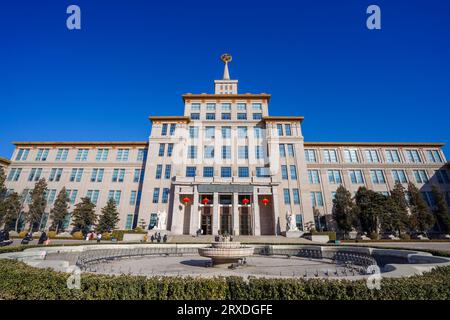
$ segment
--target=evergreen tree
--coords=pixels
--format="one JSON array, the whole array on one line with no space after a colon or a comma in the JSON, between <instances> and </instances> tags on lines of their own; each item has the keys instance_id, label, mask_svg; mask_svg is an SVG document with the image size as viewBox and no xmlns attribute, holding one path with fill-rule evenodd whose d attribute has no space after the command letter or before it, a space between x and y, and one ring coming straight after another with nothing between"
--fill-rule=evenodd
<instances>
[{"instance_id":1,"label":"evergreen tree","mask_svg":"<svg viewBox=\"0 0 450 320\"><path fill-rule=\"evenodd\" d=\"M119 212L117 211L117 207L115 202L114 199L110 198L107 203L106 206L101 209L101 213L97 227L97 232L103 233L104 232L111 232L116 226L119 220Z\"/></svg>"},{"instance_id":2,"label":"evergreen tree","mask_svg":"<svg viewBox=\"0 0 450 320\"><path fill-rule=\"evenodd\" d=\"M374 233L378 234L379 227L380 223L380 219L384 213L386 208L386 204L387 198L381 194L377 192L368 189L364 187L360 187L357 192L355 196L355 201L357 208L357 216L360 224L361 230L370 234Z\"/></svg>"},{"instance_id":3,"label":"evergreen tree","mask_svg":"<svg viewBox=\"0 0 450 320\"><path fill-rule=\"evenodd\" d=\"M90 230L91 226L95 225L97 217L94 210L95 206L88 197L83 197L85 198L81 198L81 202L77 203L73 212L73 219L72 224L74 227L72 232L81 231L85 236Z\"/></svg>"},{"instance_id":4,"label":"evergreen tree","mask_svg":"<svg viewBox=\"0 0 450 320\"><path fill-rule=\"evenodd\" d=\"M432 187L432 193L434 201L434 205L433 212L436 219L436 223L439 231L443 233L448 234L450 229L450 216L446 202L439 188L434 185Z\"/></svg>"},{"instance_id":5,"label":"evergreen tree","mask_svg":"<svg viewBox=\"0 0 450 320\"><path fill-rule=\"evenodd\" d=\"M341 185L337 188L335 197L333 200L333 211L332 209L333 217L339 230L344 232L345 237L350 232L355 224L355 205L352 199L351 193Z\"/></svg>"},{"instance_id":6,"label":"evergreen tree","mask_svg":"<svg viewBox=\"0 0 450 320\"><path fill-rule=\"evenodd\" d=\"M44 178L43 178L36 182L34 189L31 192L31 202L29 205L29 209L26 215L26 220L30 225L29 230L33 232L33 228L37 225L38 227L45 212L46 204L47 206L46 196L47 188L47 184Z\"/></svg>"},{"instance_id":7,"label":"evergreen tree","mask_svg":"<svg viewBox=\"0 0 450 320\"><path fill-rule=\"evenodd\" d=\"M411 181L408 185L409 204L410 214L410 223L411 227L414 231L422 233L426 233L434 224L434 217L429 211L426 203L422 197L419 190Z\"/></svg>"},{"instance_id":8,"label":"evergreen tree","mask_svg":"<svg viewBox=\"0 0 450 320\"><path fill-rule=\"evenodd\" d=\"M7 189L5 185L6 177L3 167L0 167L0 226L1 226L3 221L6 214L6 203L7 193Z\"/></svg>"},{"instance_id":9,"label":"evergreen tree","mask_svg":"<svg viewBox=\"0 0 450 320\"><path fill-rule=\"evenodd\" d=\"M18 222L23 206L20 195L15 192L11 192L6 198L4 202L4 206L5 212L3 219L5 229L9 231L12 225L15 224L15 231L17 231Z\"/></svg>"},{"instance_id":10,"label":"evergreen tree","mask_svg":"<svg viewBox=\"0 0 450 320\"><path fill-rule=\"evenodd\" d=\"M399 236L405 231L409 228L408 206L405 195L405 189L402 184L398 182L395 185L393 190L391 190L391 195L387 198L386 205L386 209L384 213L381 218L381 224L384 231L388 232L392 232L396 231Z\"/></svg>"},{"instance_id":11,"label":"evergreen tree","mask_svg":"<svg viewBox=\"0 0 450 320\"><path fill-rule=\"evenodd\" d=\"M56 199L53 207L50 212L50 217L52 220L52 224L51 228L57 232L55 233L58 233L62 227L64 221L66 217L69 213L68 211L69 205L69 198L65 187L63 187L59 193Z\"/></svg>"}]
</instances>

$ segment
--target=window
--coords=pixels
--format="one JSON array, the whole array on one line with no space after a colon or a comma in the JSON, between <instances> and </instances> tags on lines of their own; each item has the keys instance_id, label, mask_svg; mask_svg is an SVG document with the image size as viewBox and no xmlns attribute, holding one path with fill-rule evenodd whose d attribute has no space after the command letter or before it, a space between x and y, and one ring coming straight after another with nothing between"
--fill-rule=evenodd
<instances>
[{"instance_id":1,"label":"window","mask_svg":"<svg viewBox=\"0 0 450 320\"><path fill-rule=\"evenodd\" d=\"M66 161L67 159L69 149L65 148L61 149L58 149L57 154L55 160L58 161Z\"/></svg>"},{"instance_id":2,"label":"window","mask_svg":"<svg viewBox=\"0 0 450 320\"><path fill-rule=\"evenodd\" d=\"M162 173L162 165L160 164L158 164L156 168L155 180L156 179L161 179Z\"/></svg>"},{"instance_id":3,"label":"window","mask_svg":"<svg viewBox=\"0 0 450 320\"><path fill-rule=\"evenodd\" d=\"M370 163L377 163L379 162L379 158L377 150L365 150L365 153L366 161Z\"/></svg>"},{"instance_id":4,"label":"window","mask_svg":"<svg viewBox=\"0 0 450 320\"><path fill-rule=\"evenodd\" d=\"M238 146L238 158L241 159L248 159L248 146Z\"/></svg>"},{"instance_id":5,"label":"window","mask_svg":"<svg viewBox=\"0 0 450 320\"><path fill-rule=\"evenodd\" d=\"M285 130L286 136L290 136L292 135L291 126L290 124L285 124Z\"/></svg>"},{"instance_id":6,"label":"window","mask_svg":"<svg viewBox=\"0 0 450 320\"><path fill-rule=\"evenodd\" d=\"M17 161L26 161L29 153L30 149L19 149L19 150L15 159Z\"/></svg>"},{"instance_id":7,"label":"window","mask_svg":"<svg viewBox=\"0 0 450 320\"><path fill-rule=\"evenodd\" d=\"M80 182L81 180L84 169L82 168L73 168L71 172L70 178L70 182Z\"/></svg>"},{"instance_id":8,"label":"window","mask_svg":"<svg viewBox=\"0 0 450 320\"><path fill-rule=\"evenodd\" d=\"M408 161L408 162L413 163L420 163L422 162L419 154L418 150L406 150L406 154Z\"/></svg>"},{"instance_id":9,"label":"window","mask_svg":"<svg viewBox=\"0 0 450 320\"><path fill-rule=\"evenodd\" d=\"M199 128L196 126L190 126L189 129L189 135L191 139L193 139L198 138Z\"/></svg>"},{"instance_id":10,"label":"window","mask_svg":"<svg viewBox=\"0 0 450 320\"><path fill-rule=\"evenodd\" d=\"M170 136L174 136L175 135L176 125L177 124L174 123L170 124L169 134Z\"/></svg>"},{"instance_id":11,"label":"window","mask_svg":"<svg viewBox=\"0 0 450 320\"><path fill-rule=\"evenodd\" d=\"M442 184L446 183L446 184L450 183L449 178L446 171L444 170L436 170L435 173L435 175L438 181L438 183Z\"/></svg>"},{"instance_id":12,"label":"window","mask_svg":"<svg viewBox=\"0 0 450 320\"><path fill-rule=\"evenodd\" d=\"M263 167L256 167L256 176L259 177L269 177L270 175L270 173L269 168Z\"/></svg>"},{"instance_id":13,"label":"window","mask_svg":"<svg viewBox=\"0 0 450 320\"><path fill-rule=\"evenodd\" d=\"M277 124L277 128L278 136L283 136L283 128L282 124Z\"/></svg>"},{"instance_id":14,"label":"window","mask_svg":"<svg viewBox=\"0 0 450 320\"><path fill-rule=\"evenodd\" d=\"M99 190L88 190L86 196L87 197L90 199L93 204L97 204L97 203L99 196Z\"/></svg>"},{"instance_id":15,"label":"window","mask_svg":"<svg viewBox=\"0 0 450 320\"><path fill-rule=\"evenodd\" d=\"M112 182L122 182L124 181L125 169L114 169L113 171Z\"/></svg>"},{"instance_id":16,"label":"window","mask_svg":"<svg viewBox=\"0 0 450 320\"><path fill-rule=\"evenodd\" d=\"M293 180L297 180L297 170L295 165L290 165L290 171L291 179Z\"/></svg>"},{"instance_id":17,"label":"window","mask_svg":"<svg viewBox=\"0 0 450 320\"><path fill-rule=\"evenodd\" d=\"M209 111L215 111L216 109L216 104L214 103L207 103L206 106L206 110Z\"/></svg>"},{"instance_id":18,"label":"window","mask_svg":"<svg viewBox=\"0 0 450 320\"><path fill-rule=\"evenodd\" d=\"M260 103L253 103L252 105L252 109L256 111L262 111L262 104Z\"/></svg>"},{"instance_id":19,"label":"window","mask_svg":"<svg viewBox=\"0 0 450 320\"><path fill-rule=\"evenodd\" d=\"M355 149L345 149L344 152L344 156L345 162L351 163L355 163L358 162L357 150Z\"/></svg>"},{"instance_id":20,"label":"window","mask_svg":"<svg viewBox=\"0 0 450 320\"><path fill-rule=\"evenodd\" d=\"M73 189L75 190L66 189L66 193L69 199L71 204L75 204L76 199L78 191L79 190Z\"/></svg>"},{"instance_id":21,"label":"window","mask_svg":"<svg viewBox=\"0 0 450 320\"><path fill-rule=\"evenodd\" d=\"M325 149L324 151L323 149L324 162L329 163L337 163L337 157L336 150L332 149Z\"/></svg>"},{"instance_id":22,"label":"window","mask_svg":"<svg viewBox=\"0 0 450 320\"><path fill-rule=\"evenodd\" d=\"M231 159L231 146L222 146L222 159Z\"/></svg>"},{"instance_id":23,"label":"window","mask_svg":"<svg viewBox=\"0 0 450 320\"><path fill-rule=\"evenodd\" d=\"M56 189L52 189L48 190L48 192L46 192L47 203L49 204L53 204L55 199L56 193Z\"/></svg>"},{"instance_id":24,"label":"window","mask_svg":"<svg viewBox=\"0 0 450 320\"><path fill-rule=\"evenodd\" d=\"M146 159L147 155L147 150L145 149L140 149L138 150L137 161L144 161Z\"/></svg>"},{"instance_id":25,"label":"window","mask_svg":"<svg viewBox=\"0 0 450 320\"><path fill-rule=\"evenodd\" d=\"M8 175L7 180L10 181L18 181L19 178L22 171L22 168L12 168Z\"/></svg>"},{"instance_id":26,"label":"window","mask_svg":"<svg viewBox=\"0 0 450 320\"><path fill-rule=\"evenodd\" d=\"M309 183L312 184L319 184L320 182L319 171L317 170L309 170L307 171L308 175Z\"/></svg>"},{"instance_id":27,"label":"window","mask_svg":"<svg viewBox=\"0 0 450 320\"><path fill-rule=\"evenodd\" d=\"M372 183L377 184L381 184L386 182L385 179L384 174L382 170L370 170L370 172Z\"/></svg>"},{"instance_id":28,"label":"window","mask_svg":"<svg viewBox=\"0 0 450 320\"><path fill-rule=\"evenodd\" d=\"M130 196L129 206L130 205L136 205L136 203L137 191L133 191L135 190L131 191Z\"/></svg>"},{"instance_id":29,"label":"window","mask_svg":"<svg viewBox=\"0 0 450 320\"><path fill-rule=\"evenodd\" d=\"M159 201L160 188L154 188L153 197L153 203L158 203Z\"/></svg>"},{"instance_id":30,"label":"window","mask_svg":"<svg viewBox=\"0 0 450 320\"><path fill-rule=\"evenodd\" d=\"M61 180L60 179L62 174L63 169L61 168L52 168L50 173L49 180L49 181L53 181L57 182Z\"/></svg>"},{"instance_id":31,"label":"window","mask_svg":"<svg viewBox=\"0 0 450 320\"><path fill-rule=\"evenodd\" d=\"M291 202L290 198L290 194L289 189L285 188L283 190L284 200L284 204L290 204Z\"/></svg>"},{"instance_id":32,"label":"window","mask_svg":"<svg viewBox=\"0 0 450 320\"><path fill-rule=\"evenodd\" d=\"M206 128L205 126L205 138L210 139L214 139L215 135L215 127L211 126L207 126Z\"/></svg>"},{"instance_id":33,"label":"window","mask_svg":"<svg viewBox=\"0 0 450 320\"><path fill-rule=\"evenodd\" d=\"M255 158L258 159L263 159L264 157L263 150L262 146L255 146Z\"/></svg>"},{"instance_id":34,"label":"window","mask_svg":"<svg viewBox=\"0 0 450 320\"><path fill-rule=\"evenodd\" d=\"M238 128L238 138L247 138L247 127L241 127L243 126L239 127Z\"/></svg>"},{"instance_id":35,"label":"window","mask_svg":"<svg viewBox=\"0 0 450 320\"><path fill-rule=\"evenodd\" d=\"M231 111L231 104L229 103L222 103L221 106L221 110L224 111Z\"/></svg>"},{"instance_id":36,"label":"window","mask_svg":"<svg viewBox=\"0 0 450 320\"><path fill-rule=\"evenodd\" d=\"M254 138L258 139L261 138L262 138L262 128L260 127L255 126L254 128L253 126L254 134Z\"/></svg>"},{"instance_id":37,"label":"window","mask_svg":"<svg viewBox=\"0 0 450 320\"><path fill-rule=\"evenodd\" d=\"M286 157L285 146L284 144L279 144L279 154L281 158L285 158Z\"/></svg>"},{"instance_id":38,"label":"window","mask_svg":"<svg viewBox=\"0 0 450 320\"><path fill-rule=\"evenodd\" d=\"M200 118L200 113L191 113L190 118L191 116L191 120L199 120Z\"/></svg>"},{"instance_id":39,"label":"window","mask_svg":"<svg viewBox=\"0 0 450 320\"><path fill-rule=\"evenodd\" d=\"M107 161L109 153L109 149L97 149L96 160L97 161Z\"/></svg>"},{"instance_id":40,"label":"window","mask_svg":"<svg viewBox=\"0 0 450 320\"><path fill-rule=\"evenodd\" d=\"M191 111L200 111L200 103L192 103L191 106Z\"/></svg>"},{"instance_id":41,"label":"window","mask_svg":"<svg viewBox=\"0 0 450 320\"><path fill-rule=\"evenodd\" d=\"M206 120L215 120L215 113L206 113Z\"/></svg>"},{"instance_id":42,"label":"window","mask_svg":"<svg viewBox=\"0 0 450 320\"><path fill-rule=\"evenodd\" d=\"M227 138L231 138L231 127L222 127L221 130L222 134L222 138L227 139Z\"/></svg>"},{"instance_id":43,"label":"window","mask_svg":"<svg viewBox=\"0 0 450 320\"><path fill-rule=\"evenodd\" d=\"M316 155L316 151L312 149L305 149L305 158L306 162L313 163L317 161Z\"/></svg>"},{"instance_id":44,"label":"window","mask_svg":"<svg viewBox=\"0 0 450 320\"><path fill-rule=\"evenodd\" d=\"M262 118L262 114L260 113L253 113L253 120L261 120Z\"/></svg>"},{"instance_id":45,"label":"window","mask_svg":"<svg viewBox=\"0 0 450 320\"><path fill-rule=\"evenodd\" d=\"M165 168L164 178L166 179L170 179L171 177L171 165L169 164L167 164Z\"/></svg>"},{"instance_id":46,"label":"window","mask_svg":"<svg viewBox=\"0 0 450 320\"><path fill-rule=\"evenodd\" d=\"M158 215L157 213L151 213L150 217L149 228L148 228L149 230L155 227L157 223Z\"/></svg>"},{"instance_id":47,"label":"window","mask_svg":"<svg viewBox=\"0 0 450 320\"><path fill-rule=\"evenodd\" d=\"M246 103L237 103L237 110L240 111L246 111Z\"/></svg>"},{"instance_id":48,"label":"window","mask_svg":"<svg viewBox=\"0 0 450 320\"><path fill-rule=\"evenodd\" d=\"M206 177L213 177L214 173L214 168L212 167L204 167L203 170L203 176Z\"/></svg>"},{"instance_id":49,"label":"window","mask_svg":"<svg viewBox=\"0 0 450 320\"><path fill-rule=\"evenodd\" d=\"M238 176L241 177L249 177L249 168L247 167L239 167L238 170Z\"/></svg>"},{"instance_id":50,"label":"window","mask_svg":"<svg viewBox=\"0 0 450 320\"><path fill-rule=\"evenodd\" d=\"M400 163L400 159L399 155L398 150L392 149L387 149L386 151L385 149L386 161L389 163Z\"/></svg>"},{"instance_id":51,"label":"window","mask_svg":"<svg viewBox=\"0 0 450 320\"><path fill-rule=\"evenodd\" d=\"M415 178L417 183L428 183L429 181L427 173L425 170L415 170L414 169L413 174Z\"/></svg>"},{"instance_id":52,"label":"window","mask_svg":"<svg viewBox=\"0 0 450 320\"><path fill-rule=\"evenodd\" d=\"M173 143L169 143L167 146L167 156L170 157L172 156L173 148L174 144L173 146Z\"/></svg>"},{"instance_id":53,"label":"window","mask_svg":"<svg viewBox=\"0 0 450 320\"><path fill-rule=\"evenodd\" d=\"M205 146L204 149L204 158L207 159L213 159L214 157L214 146Z\"/></svg>"},{"instance_id":54,"label":"window","mask_svg":"<svg viewBox=\"0 0 450 320\"><path fill-rule=\"evenodd\" d=\"M164 123L163 125L162 123L161 136L166 136L167 134L167 132L168 124Z\"/></svg>"},{"instance_id":55,"label":"window","mask_svg":"<svg viewBox=\"0 0 450 320\"><path fill-rule=\"evenodd\" d=\"M329 183L334 184L340 184L342 183L342 179L341 172L338 170L327 170L328 178Z\"/></svg>"},{"instance_id":56,"label":"window","mask_svg":"<svg viewBox=\"0 0 450 320\"><path fill-rule=\"evenodd\" d=\"M296 220L296 225L299 230L303 231L303 216L302 214L298 214L295 216Z\"/></svg>"},{"instance_id":57,"label":"window","mask_svg":"<svg viewBox=\"0 0 450 320\"><path fill-rule=\"evenodd\" d=\"M434 163L439 162L443 162L442 159L438 150L427 150L426 152L429 163L430 162Z\"/></svg>"},{"instance_id":58,"label":"window","mask_svg":"<svg viewBox=\"0 0 450 320\"><path fill-rule=\"evenodd\" d=\"M281 170L282 178L283 180L287 180L288 178L287 166L285 165L281 165Z\"/></svg>"},{"instance_id":59,"label":"window","mask_svg":"<svg viewBox=\"0 0 450 320\"><path fill-rule=\"evenodd\" d=\"M221 115L221 119L224 120L231 120L231 113L222 113Z\"/></svg>"},{"instance_id":60,"label":"window","mask_svg":"<svg viewBox=\"0 0 450 320\"><path fill-rule=\"evenodd\" d=\"M134 173L133 180L134 183L139 183L141 180L141 169L134 169Z\"/></svg>"},{"instance_id":61,"label":"window","mask_svg":"<svg viewBox=\"0 0 450 320\"><path fill-rule=\"evenodd\" d=\"M161 157L164 156L165 146L165 144L164 143L160 143L159 146L159 151L158 155Z\"/></svg>"},{"instance_id":62,"label":"window","mask_svg":"<svg viewBox=\"0 0 450 320\"><path fill-rule=\"evenodd\" d=\"M192 166L188 166L187 168L186 166L186 177L195 177L196 175L196 167Z\"/></svg>"},{"instance_id":63,"label":"window","mask_svg":"<svg viewBox=\"0 0 450 320\"><path fill-rule=\"evenodd\" d=\"M188 147L188 159L196 159L197 157L197 146L193 146L191 145L189 146Z\"/></svg>"},{"instance_id":64,"label":"window","mask_svg":"<svg viewBox=\"0 0 450 320\"><path fill-rule=\"evenodd\" d=\"M300 193L298 188L294 188L293 191L293 200L294 204L300 204Z\"/></svg>"},{"instance_id":65,"label":"window","mask_svg":"<svg viewBox=\"0 0 450 320\"><path fill-rule=\"evenodd\" d=\"M289 157L293 157L292 158L295 156L293 144L287 144L287 148Z\"/></svg>"},{"instance_id":66,"label":"window","mask_svg":"<svg viewBox=\"0 0 450 320\"><path fill-rule=\"evenodd\" d=\"M237 119L240 120L247 120L247 114L245 113L237 113Z\"/></svg>"},{"instance_id":67,"label":"window","mask_svg":"<svg viewBox=\"0 0 450 320\"><path fill-rule=\"evenodd\" d=\"M221 177L226 178L232 177L231 176L231 167L221 167Z\"/></svg>"},{"instance_id":68,"label":"window","mask_svg":"<svg viewBox=\"0 0 450 320\"><path fill-rule=\"evenodd\" d=\"M323 201L322 192L311 192L311 200L313 207L323 207Z\"/></svg>"},{"instance_id":69,"label":"window","mask_svg":"<svg viewBox=\"0 0 450 320\"><path fill-rule=\"evenodd\" d=\"M49 149L45 148L47 149L38 149L38 152L36 156L35 161L46 161L48 156L49 150Z\"/></svg>"},{"instance_id":70,"label":"window","mask_svg":"<svg viewBox=\"0 0 450 320\"><path fill-rule=\"evenodd\" d=\"M119 161L128 161L129 151L129 149L118 149L117 151L117 155L116 160Z\"/></svg>"},{"instance_id":71,"label":"window","mask_svg":"<svg viewBox=\"0 0 450 320\"><path fill-rule=\"evenodd\" d=\"M349 176L352 184L363 184L364 182L363 175L361 171L362 170L349 170Z\"/></svg>"},{"instance_id":72,"label":"window","mask_svg":"<svg viewBox=\"0 0 450 320\"><path fill-rule=\"evenodd\" d=\"M32 168L29 175L28 180L29 181L38 181L42 172L42 168Z\"/></svg>"},{"instance_id":73,"label":"window","mask_svg":"<svg viewBox=\"0 0 450 320\"><path fill-rule=\"evenodd\" d=\"M408 183L407 178L404 170L392 170L392 176L395 183Z\"/></svg>"},{"instance_id":74,"label":"window","mask_svg":"<svg viewBox=\"0 0 450 320\"><path fill-rule=\"evenodd\" d=\"M421 192L422 197L425 201L429 207L433 207L435 204L435 200L433 196L432 192Z\"/></svg>"},{"instance_id":75,"label":"window","mask_svg":"<svg viewBox=\"0 0 450 320\"><path fill-rule=\"evenodd\" d=\"M131 230L132 228L134 216L133 214L128 214L127 216L125 228L127 230Z\"/></svg>"},{"instance_id":76,"label":"window","mask_svg":"<svg viewBox=\"0 0 450 320\"><path fill-rule=\"evenodd\" d=\"M162 199L162 203L168 203L168 201L170 190L169 188L164 188L163 190Z\"/></svg>"},{"instance_id":77,"label":"window","mask_svg":"<svg viewBox=\"0 0 450 320\"><path fill-rule=\"evenodd\" d=\"M76 161L87 161L87 160L89 149L78 149L76 156Z\"/></svg>"}]
</instances>

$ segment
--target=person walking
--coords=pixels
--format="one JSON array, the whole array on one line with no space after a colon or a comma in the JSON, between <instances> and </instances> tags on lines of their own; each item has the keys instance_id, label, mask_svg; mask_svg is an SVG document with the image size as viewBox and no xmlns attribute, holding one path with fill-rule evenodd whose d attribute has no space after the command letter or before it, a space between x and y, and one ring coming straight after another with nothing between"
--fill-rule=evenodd
<instances>
[{"instance_id":1,"label":"person walking","mask_svg":"<svg viewBox=\"0 0 450 320\"><path fill-rule=\"evenodd\" d=\"M100 243L102 236L101 232L100 234L99 232L97 235L97 243Z\"/></svg>"}]
</instances>

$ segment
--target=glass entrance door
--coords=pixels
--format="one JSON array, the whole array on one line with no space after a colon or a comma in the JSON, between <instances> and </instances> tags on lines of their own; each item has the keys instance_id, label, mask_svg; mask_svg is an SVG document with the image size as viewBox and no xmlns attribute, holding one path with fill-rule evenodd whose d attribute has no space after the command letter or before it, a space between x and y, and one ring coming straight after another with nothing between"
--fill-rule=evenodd
<instances>
[{"instance_id":1,"label":"glass entrance door","mask_svg":"<svg viewBox=\"0 0 450 320\"><path fill-rule=\"evenodd\" d=\"M232 223L231 206L221 206L220 209L220 216L221 218L220 223L221 221L220 227L220 231L223 236L225 234L232 235Z\"/></svg>"},{"instance_id":2,"label":"glass entrance door","mask_svg":"<svg viewBox=\"0 0 450 320\"><path fill-rule=\"evenodd\" d=\"M251 227L251 222L250 211L249 207L245 206L241 206L243 207L240 207L240 213L239 217L240 221L239 228L240 226L240 235L251 235L252 228Z\"/></svg>"},{"instance_id":3,"label":"glass entrance door","mask_svg":"<svg viewBox=\"0 0 450 320\"><path fill-rule=\"evenodd\" d=\"M201 223L202 234L205 235L212 235L212 221L211 208L210 206L206 206L202 208Z\"/></svg>"}]
</instances>

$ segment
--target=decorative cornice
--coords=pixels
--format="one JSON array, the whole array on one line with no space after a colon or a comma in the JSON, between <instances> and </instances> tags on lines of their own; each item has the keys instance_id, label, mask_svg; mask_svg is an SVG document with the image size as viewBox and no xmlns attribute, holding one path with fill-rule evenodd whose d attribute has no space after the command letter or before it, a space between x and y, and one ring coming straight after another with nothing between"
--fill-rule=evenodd
<instances>
[{"instance_id":1,"label":"decorative cornice","mask_svg":"<svg viewBox=\"0 0 450 320\"><path fill-rule=\"evenodd\" d=\"M365 147L363 146L371 147L375 147L379 146L386 147L392 146L393 147L441 147L445 146L445 143L438 143L440 142L433 143L423 142L425 143L419 142L304 142L305 146L311 147L318 146L316 147L327 146L331 147L336 146L336 147L341 146L358 146Z\"/></svg>"},{"instance_id":2,"label":"decorative cornice","mask_svg":"<svg viewBox=\"0 0 450 320\"><path fill-rule=\"evenodd\" d=\"M170 121L181 122L185 122L189 123L190 121L190 117L186 116L151 116L150 115L149 120L155 123L163 121Z\"/></svg>"},{"instance_id":3,"label":"decorative cornice","mask_svg":"<svg viewBox=\"0 0 450 320\"><path fill-rule=\"evenodd\" d=\"M302 122L304 119L304 117L302 116L264 116L262 119L267 122L270 121L298 121Z\"/></svg>"},{"instance_id":4,"label":"decorative cornice","mask_svg":"<svg viewBox=\"0 0 450 320\"><path fill-rule=\"evenodd\" d=\"M0 164L6 165L7 166L11 164L11 161L9 159L2 157L0 157Z\"/></svg>"},{"instance_id":5,"label":"decorative cornice","mask_svg":"<svg viewBox=\"0 0 450 320\"><path fill-rule=\"evenodd\" d=\"M82 142L84 141L76 141L72 142L66 141L64 142L11 142L17 146L56 146L54 147L61 146L78 146L76 147L83 146L147 146L149 142L143 141L91 141L93 142L88 141Z\"/></svg>"},{"instance_id":6,"label":"decorative cornice","mask_svg":"<svg viewBox=\"0 0 450 320\"><path fill-rule=\"evenodd\" d=\"M269 101L272 95L264 93L256 94L247 93L243 94L205 94L207 93L197 94L188 93L182 95L183 101L185 101L188 99L208 99L212 100L217 99L265 99Z\"/></svg>"}]
</instances>

